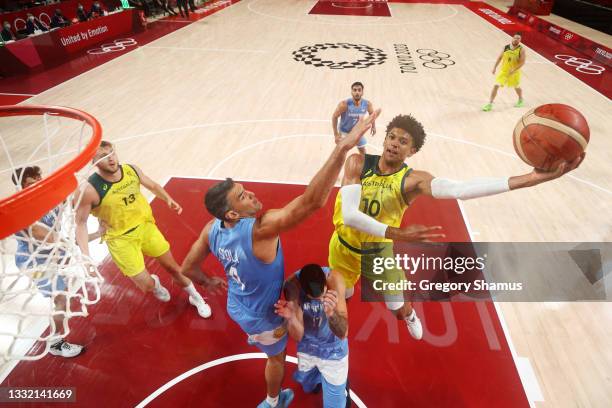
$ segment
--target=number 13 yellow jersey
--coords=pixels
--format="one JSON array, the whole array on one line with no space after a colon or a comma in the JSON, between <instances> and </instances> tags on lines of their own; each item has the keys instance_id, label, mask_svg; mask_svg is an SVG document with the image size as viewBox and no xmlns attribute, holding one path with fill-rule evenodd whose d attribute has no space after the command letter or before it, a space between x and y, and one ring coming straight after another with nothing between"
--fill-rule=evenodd
<instances>
[{"instance_id":1,"label":"number 13 yellow jersey","mask_svg":"<svg viewBox=\"0 0 612 408\"><path fill-rule=\"evenodd\" d=\"M96 190L101 198L99 204L92 209L92 214L108 225L105 238L110 238L122 235L128 231L145 222L155 222L153 217L152 210L148 202L140 190L140 179L137 173L133 167L126 164L120 165L122 177L118 182L110 182L102 178L99 174L95 173L89 177L88 181Z\"/></svg>"}]
</instances>

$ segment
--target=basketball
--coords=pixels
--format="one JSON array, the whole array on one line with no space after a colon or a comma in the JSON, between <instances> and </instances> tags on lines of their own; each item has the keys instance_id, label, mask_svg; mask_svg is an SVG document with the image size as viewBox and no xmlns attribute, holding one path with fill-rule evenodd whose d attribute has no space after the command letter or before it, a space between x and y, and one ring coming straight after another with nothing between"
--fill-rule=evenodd
<instances>
[{"instance_id":1,"label":"basketball","mask_svg":"<svg viewBox=\"0 0 612 408\"><path fill-rule=\"evenodd\" d=\"M587 146L590 137L589 126L584 116L577 110L570 106L562 104L545 104L529 111L521 118L514 129L513 140L515 150L519 157L528 164L538 169L545 170L555 169L564 161L570 162L583 153Z\"/></svg>"}]
</instances>

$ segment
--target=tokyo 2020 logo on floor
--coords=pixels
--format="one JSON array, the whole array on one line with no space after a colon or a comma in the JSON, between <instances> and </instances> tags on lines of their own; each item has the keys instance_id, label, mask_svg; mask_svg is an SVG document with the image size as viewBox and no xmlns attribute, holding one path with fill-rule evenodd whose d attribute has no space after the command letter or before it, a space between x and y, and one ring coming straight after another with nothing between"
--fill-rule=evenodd
<instances>
[{"instance_id":1,"label":"tokyo 2020 logo on floor","mask_svg":"<svg viewBox=\"0 0 612 408\"><path fill-rule=\"evenodd\" d=\"M368 68L375 65L381 65L386 61L387 55L380 49L361 44L337 43L325 43L321 44L316 44L302 47L292 53L295 61L300 61L307 65L311 65L317 67L326 67L330 69L361 69ZM338 50L354 50L359 52L362 56L355 61L336 61L325 58L322 51L335 49Z\"/></svg>"}]
</instances>

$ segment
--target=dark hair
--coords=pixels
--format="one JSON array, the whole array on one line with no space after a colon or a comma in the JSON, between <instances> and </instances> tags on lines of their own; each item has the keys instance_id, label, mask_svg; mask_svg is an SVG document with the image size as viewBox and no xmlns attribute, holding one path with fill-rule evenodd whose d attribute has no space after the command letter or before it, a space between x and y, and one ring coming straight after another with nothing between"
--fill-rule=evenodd
<instances>
[{"instance_id":1,"label":"dark hair","mask_svg":"<svg viewBox=\"0 0 612 408\"><path fill-rule=\"evenodd\" d=\"M522 37L522 33L520 32L515 32L513 35L513 37L517 35Z\"/></svg>"},{"instance_id":2,"label":"dark hair","mask_svg":"<svg viewBox=\"0 0 612 408\"><path fill-rule=\"evenodd\" d=\"M413 147L415 147L418 152L424 144L426 137L425 131L421 123L416 120L412 115L408 114L409 115L399 115L395 117L391 120L387 126L386 131L387 135L393 128L399 128L404 130L409 133L412 138L413 142Z\"/></svg>"},{"instance_id":3,"label":"dark hair","mask_svg":"<svg viewBox=\"0 0 612 408\"><path fill-rule=\"evenodd\" d=\"M226 178L226 180L220 182L209 188L205 196L205 205L208 212L215 217L222 220L225 220L225 214L231 209L227 197L228 193L233 187L235 183L231 178Z\"/></svg>"},{"instance_id":4,"label":"dark hair","mask_svg":"<svg viewBox=\"0 0 612 408\"><path fill-rule=\"evenodd\" d=\"M15 185L19 185L23 188L24 181L28 178L32 178L41 177L41 169L37 166L31 166L33 167L18 168L13 172L12 176L12 180Z\"/></svg>"},{"instance_id":5,"label":"dark hair","mask_svg":"<svg viewBox=\"0 0 612 408\"><path fill-rule=\"evenodd\" d=\"M351 85L351 89L355 86L361 86L362 89L364 89L364 87L362 83L360 82L355 82Z\"/></svg>"},{"instance_id":6,"label":"dark hair","mask_svg":"<svg viewBox=\"0 0 612 408\"><path fill-rule=\"evenodd\" d=\"M308 295L312 297L317 298L321 296L324 290L326 282L326 277L320 265L314 264L306 264L300 271L298 278L302 289Z\"/></svg>"}]
</instances>

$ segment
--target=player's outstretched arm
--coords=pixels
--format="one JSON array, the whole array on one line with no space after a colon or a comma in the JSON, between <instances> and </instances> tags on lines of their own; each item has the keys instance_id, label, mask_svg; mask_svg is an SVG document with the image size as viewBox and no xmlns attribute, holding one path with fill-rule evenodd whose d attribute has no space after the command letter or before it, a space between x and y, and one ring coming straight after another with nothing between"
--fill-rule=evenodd
<instances>
[{"instance_id":1,"label":"player's outstretched arm","mask_svg":"<svg viewBox=\"0 0 612 408\"><path fill-rule=\"evenodd\" d=\"M150 178L145 174L136 166L132 165L139 177L142 185L149 190L158 198L166 202L169 207L174 210L180 215L182 211L182 207L175 201L172 198L165 190L162 186Z\"/></svg>"},{"instance_id":2,"label":"player's outstretched arm","mask_svg":"<svg viewBox=\"0 0 612 408\"><path fill-rule=\"evenodd\" d=\"M275 304L275 313L282 317L286 320L289 336L298 342L302 340L304 333L303 312L299 304L299 289L295 273L285 281L284 288L284 293L285 299L279 299Z\"/></svg>"},{"instance_id":3,"label":"player's outstretched arm","mask_svg":"<svg viewBox=\"0 0 612 408\"><path fill-rule=\"evenodd\" d=\"M201 232L197 240L192 245L188 253L181 266L181 273L195 282L213 293L217 293L227 289L227 283L224 279L206 274L200 267L201 264L210 253L210 248L208 242L209 233L214 221L210 220Z\"/></svg>"},{"instance_id":4,"label":"player's outstretched arm","mask_svg":"<svg viewBox=\"0 0 612 408\"><path fill-rule=\"evenodd\" d=\"M342 215L344 224L350 227L374 236L386 238L399 241L412 242L428 242L437 238L443 238L445 235L441 233L441 226L432 226L412 225L402 228L398 228L392 227L380 222L359 210L359 206L361 201L361 183L360 176L364 161L364 156L360 154L356 154L349 157L345 165L345 171L340 192L342 199Z\"/></svg>"},{"instance_id":5,"label":"player's outstretched arm","mask_svg":"<svg viewBox=\"0 0 612 408\"><path fill-rule=\"evenodd\" d=\"M345 297L345 285L343 277L333 269L328 280L328 290L324 296L323 302L331 331L340 339L344 339L348 334L348 312Z\"/></svg>"},{"instance_id":6,"label":"player's outstretched arm","mask_svg":"<svg viewBox=\"0 0 612 408\"><path fill-rule=\"evenodd\" d=\"M338 143L324 165L313 178L303 194L296 198L283 208L267 211L254 226L254 239L267 239L275 237L280 233L294 227L303 221L315 211L325 205L343 164L350 149L356 146L360 138L369 128L380 112L379 109L367 118L362 117L349 134Z\"/></svg>"},{"instance_id":7,"label":"player's outstretched arm","mask_svg":"<svg viewBox=\"0 0 612 408\"><path fill-rule=\"evenodd\" d=\"M404 186L406 195L412 199L419 194L423 194L438 198L446 199L451 198L464 200L494 195L509 191L533 186L556 179L578 167L584 159L585 153L571 162L564 162L557 169L546 171L535 169L531 172L523 175L503 178L480 178L464 181L460 181L438 177L422 171L414 171L408 176Z\"/></svg>"}]
</instances>

